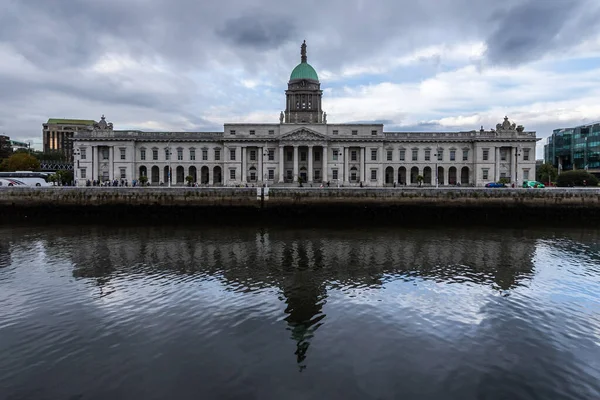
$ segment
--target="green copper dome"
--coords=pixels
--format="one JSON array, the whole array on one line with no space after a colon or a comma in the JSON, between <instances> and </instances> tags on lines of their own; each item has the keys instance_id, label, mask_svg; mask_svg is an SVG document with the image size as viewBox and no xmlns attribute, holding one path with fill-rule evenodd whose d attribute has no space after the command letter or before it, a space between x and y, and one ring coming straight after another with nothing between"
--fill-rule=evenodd
<instances>
[{"instance_id":1,"label":"green copper dome","mask_svg":"<svg viewBox=\"0 0 600 400\"><path fill-rule=\"evenodd\" d=\"M308 79L318 81L318 76L314 68L309 64L305 62L302 62L295 67L292 72L290 76L290 80L297 80Z\"/></svg>"},{"instance_id":2,"label":"green copper dome","mask_svg":"<svg viewBox=\"0 0 600 400\"><path fill-rule=\"evenodd\" d=\"M318 82L318 76L315 70L311 65L307 63L306 42L305 40L301 46L301 63L296 66L292 72L290 76L290 81L295 80L310 79Z\"/></svg>"}]
</instances>

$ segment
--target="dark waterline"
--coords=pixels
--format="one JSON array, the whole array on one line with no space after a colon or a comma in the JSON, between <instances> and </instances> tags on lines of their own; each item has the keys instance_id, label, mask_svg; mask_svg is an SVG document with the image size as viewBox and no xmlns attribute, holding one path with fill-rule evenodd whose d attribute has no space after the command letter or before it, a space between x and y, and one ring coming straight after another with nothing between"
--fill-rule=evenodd
<instances>
[{"instance_id":1,"label":"dark waterline","mask_svg":"<svg viewBox=\"0 0 600 400\"><path fill-rule=\"evenodd\" d=\"M277 226L120 226L92 225L0 227L0 399L212 398L277 399L600 399L600 230L545 228L523 229L355 226L342 220L309 228Z\"/></svg>"}]
</instances>

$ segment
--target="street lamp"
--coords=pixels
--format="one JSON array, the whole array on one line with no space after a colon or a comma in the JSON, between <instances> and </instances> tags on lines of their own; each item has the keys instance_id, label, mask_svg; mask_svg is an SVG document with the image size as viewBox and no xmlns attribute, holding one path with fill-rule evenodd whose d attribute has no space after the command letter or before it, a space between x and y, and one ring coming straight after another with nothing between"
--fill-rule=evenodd
<instances>
[{"instance_id":1,"label":"street lamp","mask_svg":"<svg viewBox=\"0 0 600 400\"><path fill-rule=\"evenodd\" d=\"M588 170L587 155L587 141L588 137L586 135L584 138L584 168L586 172Z\"/></svg>"},{"instance_id":2,"label":"street lamp","mask_svg":"<svg viewBox=\"0 0 600 400\"><path fill-rule=\"evenodd\" d=\"M435 177L436 189L439 188L439 182L438 169L439 153L440 149L439 146L436 146L436 153L434 154L435 164Z\"/></svg>"},{"instance_id":3,"label":"street lamp","mask_svg":"<svg viewBox=\"0 0 600 400\"><path fill-rule=\"evenodd\" d=\"M167 173L168 181L168 186L170 189L171 185L171 156L170 145L170 141L169 139L167 147L165 149L167 153L168 167L168 175Z\"/></svg>"},{"instance_id":4,"label":"street lamp","mask_svg":"<svg viewBox=\"0 0 600 400\"><path fill-rule=\"evenodd\" d=\"M269 151L265 146L263 153L262 165L263 177L263 185L266 187L268 187L268 172L265 168L265 159L268 157Z\"/></svg>"},{"instance_id":5,"label":"street lamp","mask_svg":"<svg viewBox=\"0 0 600 400\"><path fill-rule=\"evenodd\" d=\"M517 188L519 186L518 179L518 160L521 155L521 146L519 145L516 150L515 165L515 182Z\"/></svg>"}]
</instances>

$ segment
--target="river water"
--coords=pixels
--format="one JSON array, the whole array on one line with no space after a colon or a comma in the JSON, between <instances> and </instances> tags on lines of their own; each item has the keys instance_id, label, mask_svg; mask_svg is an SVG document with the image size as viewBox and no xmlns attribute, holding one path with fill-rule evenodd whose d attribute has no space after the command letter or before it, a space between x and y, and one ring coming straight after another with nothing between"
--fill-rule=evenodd
<instances>
[{"instance_id":1,"label":"river water","mask_svg":"<svg viewBox=\"0 0 600 400\"><path fill-rule=\"evenodd\" d=\"M370 227L318 228L169 226L79 226L0 227L0 399L555 399L600 399L600 230L453 228L382 228Z\"/></svg>"}]
</instances>

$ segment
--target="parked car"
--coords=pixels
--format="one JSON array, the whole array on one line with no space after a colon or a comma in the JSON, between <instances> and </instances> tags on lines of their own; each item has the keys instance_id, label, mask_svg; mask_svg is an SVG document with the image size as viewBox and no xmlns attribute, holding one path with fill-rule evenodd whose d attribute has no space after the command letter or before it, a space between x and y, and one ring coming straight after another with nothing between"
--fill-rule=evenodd
<instances>
[{"instance_id":1,"label":"parked car","mask_svg":"<svg viewBox=\"0 0 600 400\"><path fill-rule=\"evenodd\" d=\"M507 187L504 183L494 182L490 182L486 184L485 187L492 188L502 188Z\"/></svg>"},{"instance_id":2,"label":"parked car","mask_svg":"<svg viewBox=\"0 0 600 400\"><path fill-rule=\"evenodd\" d=\"M536 181L524 181L523 186L523 188L545 188L545 186L543 183Z\"/></svg>"}]
</instances>

